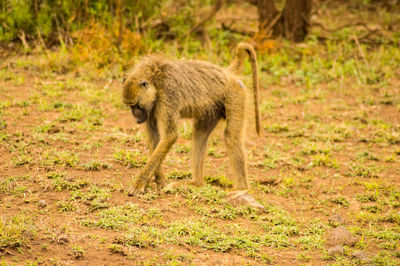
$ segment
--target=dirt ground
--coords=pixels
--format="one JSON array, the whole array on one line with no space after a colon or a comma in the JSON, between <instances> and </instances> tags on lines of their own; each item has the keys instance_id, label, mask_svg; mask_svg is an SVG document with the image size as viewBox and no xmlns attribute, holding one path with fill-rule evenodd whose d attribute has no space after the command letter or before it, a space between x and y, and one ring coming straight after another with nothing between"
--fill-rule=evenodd
<instances>
[{"instance_id":1,"label":"dirt ground","mask_svg":"<svg viewBox=\"0 0 400 266\"><path fill-rule=\"evenodd\" d=\"M260 264L307 264L311 265L344 264L398 265L400 261L400 108L399 79L388 80L386 87L358 84L354 80L334 83L320 83L312 87L284 80L288 85L266 85L265 76L262 82L261 107L263 128L262 137L256 136L253 115L249 110L245 144L247 151L250 192L267 210L262 212L249 208L232 206L224 199L231 186L231 173L223 139L224 121L220 123L210 138L204 173L209 184L202 188L188 187L185 183L190 176L191 125L189 120L182 121L178 140L165 160L164 167L170 182L180 182L180 188L158 195L153 184L144 196L128 197L126 190L149 156L143 127L135 123L128 110L120 101L120 83L118 79L82 75L78 72L59 73L41 65L42 59L31 56L9 56L0 69L0 257L4 265L37 264L84 265L223 264L227 265ZM330 234L341 225L349 231L354 241L331 244ZM330 250L333 245L343 246L344 251L334 256Z\"/></svg>"}]
</instances>

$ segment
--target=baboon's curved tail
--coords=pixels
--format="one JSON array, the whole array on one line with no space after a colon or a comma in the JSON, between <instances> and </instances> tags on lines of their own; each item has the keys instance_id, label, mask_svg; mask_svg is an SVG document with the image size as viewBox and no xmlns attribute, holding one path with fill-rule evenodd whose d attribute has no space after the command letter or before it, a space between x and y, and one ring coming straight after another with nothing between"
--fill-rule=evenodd
<instances>
[{"instance_id":1,"label":"baboon's curved tail","mask_svg":"<svg viewBox=\"0 0 400 266\"><path fill-rule=\"evenodd\" d=\"M249 55L251 63L252 68L253 84L254 103L255 109L255 115L256 131L259 136L261 131L261 122L259 107L259 85L257 69L258 69L257 64L257 57L254 48L251 44L242 42L237 45L234 59L230 66L229 65L229 70L236 74L240 74L243 69L245 53Z\"/></svg>"}]
</instances>

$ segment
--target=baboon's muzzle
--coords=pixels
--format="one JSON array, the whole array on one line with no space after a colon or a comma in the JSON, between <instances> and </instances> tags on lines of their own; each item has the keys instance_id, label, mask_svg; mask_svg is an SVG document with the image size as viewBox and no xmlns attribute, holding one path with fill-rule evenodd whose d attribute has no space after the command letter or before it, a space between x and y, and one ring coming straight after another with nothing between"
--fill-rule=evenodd
<instances>
[{"instance_id":1,"label":"baboon's muzzle","mask_svg":"<svg viewBox=\"0 0 400 266\"><path fill-rule=\"evenodd\" d=\"M135 118L137 123L140 124L146 121L148 117L148 115L145 109L141 108L137 103L136 105L132 105L130 106L131 110L132 113Z\"/></svg>"}]
</instances>

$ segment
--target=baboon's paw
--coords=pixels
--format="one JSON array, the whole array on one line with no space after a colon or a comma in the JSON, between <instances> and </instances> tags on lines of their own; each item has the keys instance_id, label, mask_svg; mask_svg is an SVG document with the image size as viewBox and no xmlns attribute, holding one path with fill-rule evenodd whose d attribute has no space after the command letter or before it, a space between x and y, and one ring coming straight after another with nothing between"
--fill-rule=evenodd
<instances>
[{"instance_id":1,"label":"baboon's paw","mask_svg":"<svg viewBox=\"0 0 400 266\"><path fill-rule=\"evenodd\" d=\"M128 196L136 196L141 195L145 193L145 190L143 189L139 189L133 186L131 186L128 190Z\"/></svg>"},{"instance_id":2,"label":"baboon's paw","mask_svg":"<svg viewBox=\"0 0 400 266\"><path fill-rule=\"evenodd\" d=\"M128 189L128 196L136 196L141 195L145 193L145 189L146 185L142 182L138 181L140 182L137 182Z\"/></svg>"}]
</instances>

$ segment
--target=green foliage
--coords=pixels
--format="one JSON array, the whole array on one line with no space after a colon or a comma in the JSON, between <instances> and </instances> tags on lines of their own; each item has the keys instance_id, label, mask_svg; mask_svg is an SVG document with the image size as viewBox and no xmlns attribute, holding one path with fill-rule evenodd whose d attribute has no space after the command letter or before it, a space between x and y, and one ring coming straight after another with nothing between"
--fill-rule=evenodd
<instances>
[{"instance_id":1,"label":"green foliage","mask_svg":"<svg viewBox=\"0 0 400 266\"><path fill-rule=\"evenodd\" d=\"M146 21L150 16L155 16L159 13L163 1L151 0L127 1L90 0L92 1L80 0L75 1L67 0L1 0L0 6L0 40L11 41L15 40L24 32L28 38L38 37L45 39L46 42L57 39L61 42L66 41L58 34L70 33L83 28L94 21L101 21L109 28L114 27L117 14L121 9L125 19L125 23L129 25L134 25L136 17L141 21ZM123 3L122 7L118 6L119 1Z\"/></svg>"},{"instance_id":2,"label":"green foliage","mask_svg":"<svg viewBox=\"0 0 400 266\"><path fill-rule=\"evenodd\" d=\"M122 244L126 246L134 246L139 248L156 247L160 244L160 238L161 234L159 229L155 227L149 226L142 226L140 227L135 227L129 230L128 234L120 237L116 238L114 242L118 244Z\"/></svg>"},{"instance_id":3,"label":"green foliage","mask_svg":"<svg viewBox=\"0 0 400 266\"><path fill-rule=\"evenodd\" d=\"M56 206L57 204L57 208L60 212L64 212L75 211L76 209L76 208L73 203L65 200L59 200L58 202L57 200Z\"/></svg>"},{"instance_id":4,"label":"green foliage","mask_svg":"<svg viewBox=\"0 0 400 266\"><path fill-rule=\"evenodd\" d=\"M79 191L74 191L73 190L71 199L74 200L78 199L84 201L85 204L89 206L89 210L92 211L109 207L109 203L107 202L111 196L111 192L107 189L103 189L96 186L91 186L87 192Z\"/></svg>"},{"instance_id":5,"label":"green foliage","mask_svg":"<svg viewBox=\"0 0 400 266\"><path fill-rule=\"evenodd\" d=\"M162 216L159 210L155 208L151 208L147 210L141 209L136 205L128 203L124 205L111 208L101 211L98 215L100 219L94 220L85 220L81 223L86 226L94 226L107 229L120 230L125 230L139 224L146 225L159 220Z\"/></svg>"},{"instance_id":6,"label":"green foliage","mask_svg":"<svg viewBox=\"0 0 400 266\"><path fill-rule=\"evenodd\" d=\"M74 179L68 176L64 173L58 173L54 172L47 175L47 178L51 180L51 182L52 186L55 191L69 190L74 191L84 187L88 185L89 181L81 179Z\"/></svg>"},{"instance_id":7,"label":"green foliage","mask_svg":"<svg viewBox=\"0 0 400 266\"><path fill-rule=\"evenodd\" d=\"M119 149L121 150L116 150L113 155L114 159L118 162L126 166L131 167L138 167L142 166L145 162L146 160L146 156L142 155L140 151L136 150L129 150Z\"/></svg>"},{"instance_id":8,"label":"green foliage","mask_svg":"<svg viewBox=\"0 0 400 266\"><path fill-rule=\"evenodd\" d=\"M229 179L223 175L219 175L221 176L206 176L205 179L207 183L213 185L218 186L224 188L229 188L233 187L233 181Z\"/></svg>"},{"instance_id":9,"label":"green foliage","mask_svg":"<svg viewBox=\"0 0 400 266\"><path fill-rule=\"evenodd\" d=\"M0 217L0 251L6 248L15 248L22 247L26 246L28 241L36 235L36 229L33 223L32 219L25 216L19 215L11 217Z\"/></svg>"},{"instance_id":10,"label":"green foliage","mask_svg":"<svg viewBox=\"0 0 400 266\"><path fill-rule=\"evenodd\" d=\"M83 247L78 245L74 245L72 246L71 247L71 254L75 259L79 259L83 258L83 257L85 253L85 251Z\"/></svg>"}]
</instances>

